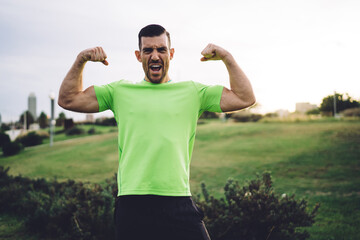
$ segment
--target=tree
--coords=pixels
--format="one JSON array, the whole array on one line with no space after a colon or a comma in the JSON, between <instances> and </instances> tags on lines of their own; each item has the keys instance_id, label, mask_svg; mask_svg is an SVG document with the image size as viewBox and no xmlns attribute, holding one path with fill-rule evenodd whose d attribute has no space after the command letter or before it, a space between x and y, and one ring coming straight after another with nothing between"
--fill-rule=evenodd
<instances>
[{"instance_id":1,"label":"tree","mask_svg":"<svg viewBox=\"0 0 360 240\"><path fill-rule=\"evenodd\" d=\"M3 131L3 132L7 131L11 129L9 124L2 123L0 128L0 132Z\"/></svg>"},{"instance_id":2,"label":"tree","mask_svg":"<svg viewBox=\"0 0 360 240\"><path fill-rule=\"evenodd\" d=\"M4 146L6 144L10 142L10 139L8 135L0 131L0 148Z\"/></svg>"},{"instance_id":3,"label":"tree","mask_svg":"<svg viewBox=\"0 0 360 240\"><path fill-rule=\"evenodd\" d=\"M346 93L344 98L344 94L335 93L336 107L336 111L337 113L346 109L360 107L360 103L358 101L354 100ZM334 95L330 95L324 98L323 98L322 102L320 106L320 111L323 112L331 112L334 116Z\"/></svg>"},{"instance_id":4,"label":"tree","mask_svg":"<svg viewBox=\"0 0 360 240\"><path fill-rule=\"evenodd\" d=\"M60 111L59 116L56 120L56 126L64 126L64 124L66 117L64 113L65 112L61 112Z\"/></svg>"},{"instance_id":5,"label":"tree","mask_svg":"<svg viewBox=\"0 0 360 240\"><path fill-rule=\"evenodd\" d=\"M38 119L40 127L41 129L42 127L42 129L47 127L48 125L48 119L47 115L43 112L42 111Z\"/></svg>"},{"instance_id":6,"label":"tree","mask_svg":"<svg viewBox=\"0 0 360 240\"><path fill-rule=\"evenodd\" d=\"M26 129L29 129L30 124L34 123L34 119L32 115L29 111L25 111L20 117L20 123L24 124L25 123L24 121L24 117L26 113Z\"/></svg>"}]
</instances>

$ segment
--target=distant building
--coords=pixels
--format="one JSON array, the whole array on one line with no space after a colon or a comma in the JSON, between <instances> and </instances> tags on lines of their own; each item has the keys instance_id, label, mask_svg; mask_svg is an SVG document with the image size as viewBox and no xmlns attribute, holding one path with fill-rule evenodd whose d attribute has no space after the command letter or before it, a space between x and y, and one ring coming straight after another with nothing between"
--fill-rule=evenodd
<instances>
[{"instance_id":1,"label":"distant building","mask_svg":"<svg viewBox=\"0 0 360 240\"><path fill-rule=\"evenodd\" d=\"M288 110L280 109L276 111L275 112L279 118L287 118L289 116L289 112Z\"/></svg>"},{"instance_id":2,"label":"distant building","mask_svg":"<svg viewBox=\"0 0 360 240\"><path fill-rule=\"evenodd\" d=\"M92 114L87 114L86 117L86 122L94 123L95 122L94 115Z\"/></svg>"},{"instance_id":3,"label":"distant building","mask_svg":"<svg viewBox=\"0 0 360 240\"><path fill-rule=\"evenodd\" d=\"M309 111L317 108L317 105L308 103L309 102L304 102L302 103L296 103L296 110L295 110L296 112L304 114Z\"/></svg>"},{"instance_id":4,"label":"distant building","mask_svg":"<svg viewBox=\"0 0 360 240\"><path fill-rule=\"evenodd\" d=\"M36 109L36 97L34 93L30 93L29 97L28 98L28 110L31 114L33 117L33 118L35 122L37 118Z\"/></svg>"}]
</instances>

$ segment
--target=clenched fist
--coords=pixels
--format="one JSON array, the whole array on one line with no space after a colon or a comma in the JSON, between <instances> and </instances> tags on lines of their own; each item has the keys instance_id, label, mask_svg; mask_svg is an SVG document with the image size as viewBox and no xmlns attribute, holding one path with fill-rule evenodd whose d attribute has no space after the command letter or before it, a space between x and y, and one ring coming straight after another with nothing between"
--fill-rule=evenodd
<instances>
[{"instance_id":1,"label":"clenched fist","mask_svg":"<svg viewBox=\"0 0 360 240\"><path fill-rule=\"evenodd\" d=\"M96 48L91 48L84 50L81 53L80 51L79 57L80 57L82 61L87 62L85 61L101 62L105 65L106 65L110 64L106 61L107 56L102 47L94 47Z\"/></svg>"},{"instance_id":2,"label":"clenched fist","mask_svg":"<svg viewBox=\"0 0 360 240\"><path fill-rule=\"evenodd\" d=\"M214 44L208 44L207 46L201 53L204 57L201 58L201 61L216 60L223 60L229 53L224 49Z\"/></svg>"}]
</instances>

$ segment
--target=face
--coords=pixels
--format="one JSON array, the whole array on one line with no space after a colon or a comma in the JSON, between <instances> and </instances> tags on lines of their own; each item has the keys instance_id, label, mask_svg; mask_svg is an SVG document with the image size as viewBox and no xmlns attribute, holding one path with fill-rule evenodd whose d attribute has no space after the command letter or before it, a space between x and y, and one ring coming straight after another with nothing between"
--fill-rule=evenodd
<instances>
[{"instance_id":1,"label":"face","mask_svg":"<svg viewBox=\"0 0 360 240\"><path fill-rule=\"evenodd\" d=\"M149 82L156 83L162 83L166 82L170 80L168 74L169 65L170 61L173 57L174 49L169 49L168 39L165 33L159 36L149 37L141 37L141 51L135 51L136 56L139 62L142 62L143 69L145 74L145 80Z\"/></svg>"}]
</instances>

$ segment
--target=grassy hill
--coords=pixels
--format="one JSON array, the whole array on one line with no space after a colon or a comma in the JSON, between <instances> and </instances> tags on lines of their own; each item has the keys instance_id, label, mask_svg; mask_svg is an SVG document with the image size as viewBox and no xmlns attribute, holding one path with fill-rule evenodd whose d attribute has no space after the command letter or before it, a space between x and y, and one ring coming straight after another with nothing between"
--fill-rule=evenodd
<instances>
[{"instance_id":1,"label":"grassy hill","mask_svg":"<svg viewBox=\"0 0 360 240\"><path fill-rule=\"evenodd\" d=\"M217 197L221 196L223 187L228 177L232 177L242 183L248 179L253 179L256 174L268 170L272 172L275 191L280 193L295 194L299 198L306 198L312 206L318 201L322 204L314 227L308 231L312 234L312 239L360 239L359 229L360 225L360 122L356 121L349 122L343 121L328 122L324 121L289 123L222 123L213 121L198 127L191 168L191 186L193 194L199 192L201 181L205 182L211 192ZM42 145L26 149L18 155L6 158L0 156L0 165L9 166L11 174L33 177L44 177L50 179L55 177L59 180L64 180L69 178L82 181L103 182L107 178L112 178L117 169L118 154L117 145L117 132L112 132L55 142L54 146Z\"/></svg>"}]
</instances>

